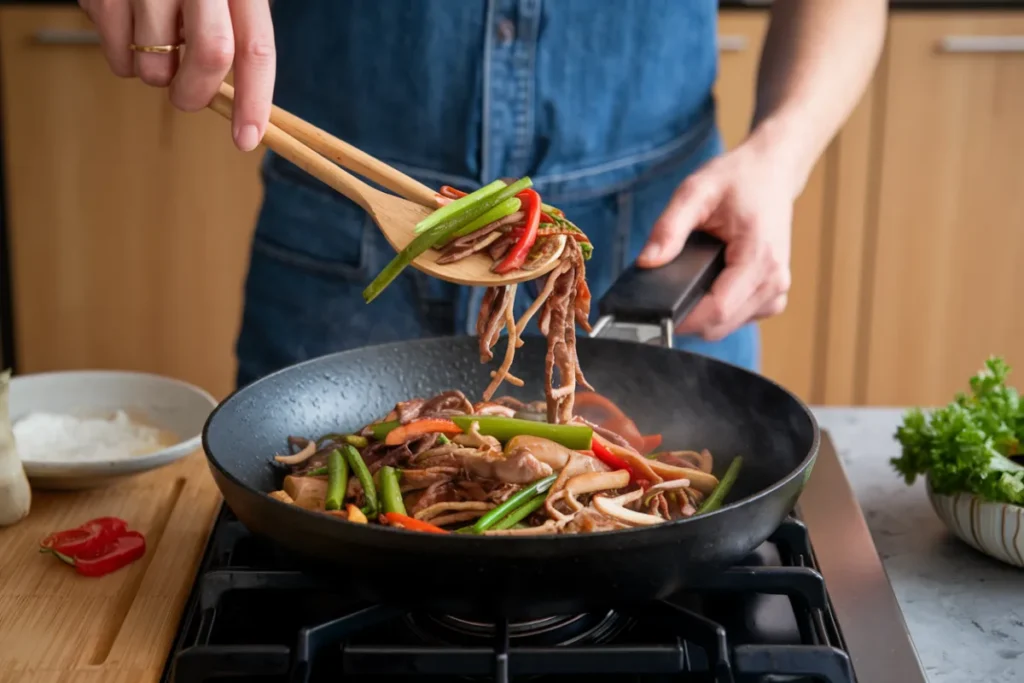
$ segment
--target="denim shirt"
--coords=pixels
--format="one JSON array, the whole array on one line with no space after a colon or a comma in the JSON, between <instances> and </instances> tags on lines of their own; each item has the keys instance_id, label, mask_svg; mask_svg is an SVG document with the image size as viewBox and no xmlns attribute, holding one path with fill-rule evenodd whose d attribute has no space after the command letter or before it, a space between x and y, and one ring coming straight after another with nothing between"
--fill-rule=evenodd
<instances>
[{"instance_id":1,"label":"denim shirt","mask_svg":"<svg viewBox=\"0 0 1024 683\"><path fill-rule=\"evenodd\" d=\"M598 195L628 183L651 168L687 154L715 125L711 91L716 75L716 0L629 0L625 3L578 0L306 0L274 3L274 19L279 51L277 103L433 186L444 183L471 188L496 178L530 175L541 193L556 202Z\"/></svg>"},{"instance_id":2,"label":"denim shirt","mask_svg":"<svg viewBox=\"0 0 1024 683\"><path fill-rule=\"evenodd\" d=\"M295 0L272 4L278 54L275 103L436 188L443 183L470 190L499 177L530 176L546 201L560 206L593 239L595 250L587 270L593 296L599 297L638 254L656 218L680 180L721 151L712 93L717 67L717 0ZM370 307L358 294L394 253L359 208L270 153L263 169L266 193L255 236L238 349L242 382L281 366L330 351L410 337L472 332L482 290L451 286L409 269ZM676 345L711 353L752 368L756 363L756 332L747 332L738 354L685 338ZM521 287L517 313L525 309L536 287Z\"/></svg>"}]
</instances>

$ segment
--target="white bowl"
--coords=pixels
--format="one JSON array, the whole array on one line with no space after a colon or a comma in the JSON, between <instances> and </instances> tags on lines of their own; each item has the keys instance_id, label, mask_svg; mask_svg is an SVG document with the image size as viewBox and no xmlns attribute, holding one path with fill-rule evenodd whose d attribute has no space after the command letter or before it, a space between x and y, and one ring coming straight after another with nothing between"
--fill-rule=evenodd
<instances>
[{"instance_id":1,"label":"white bowl","mask_svg":"<svg viewBox=\"0 0 1024 683\"><path fill-rule=\"evenodd\" d=\"M1024 568L1024 507L1009 504L989 502L969 493L945 495L935 493L929 481L927 486L928 496L934 510L951 532L963 541L981 552L1010 565Z\"/></svg>"},{"instance_id":2,"label":"white bowl","mask_svg":"<svg viewBox=\"0 0 1024 683\"><path fill-rule=\"evenodd\" d=\"M79 461L31 461L22 456L23 467L34 488L77 489L99 486L118 478L136 474L168 465L200 448L202 426L216 403L211 395L199 388L182 381L145 373L122 371L65 371L15 376L10 382L10 418L14 424L31 413L43 412L90 417L107 417L120 409L152 426L168 431L182 440L170 447L145 455L122 459Z\"/></svg>"}]
</instances>

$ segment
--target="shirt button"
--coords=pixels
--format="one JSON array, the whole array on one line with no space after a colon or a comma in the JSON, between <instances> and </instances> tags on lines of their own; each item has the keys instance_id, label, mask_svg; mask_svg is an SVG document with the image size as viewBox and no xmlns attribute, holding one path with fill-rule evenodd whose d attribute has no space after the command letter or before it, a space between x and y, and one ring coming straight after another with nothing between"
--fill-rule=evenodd
<instances>
[{"instance_id":1,"label":"shirt button","mask_svg":"<svg viewBox=\"0 0 1024 683\"><path fill-rule=\"evenodd\" d=\"M515 39L516 31L514 23L505 17L498 22L496 32L498 40L501 45L508 45Z\"/></svg>"}]
</instances>

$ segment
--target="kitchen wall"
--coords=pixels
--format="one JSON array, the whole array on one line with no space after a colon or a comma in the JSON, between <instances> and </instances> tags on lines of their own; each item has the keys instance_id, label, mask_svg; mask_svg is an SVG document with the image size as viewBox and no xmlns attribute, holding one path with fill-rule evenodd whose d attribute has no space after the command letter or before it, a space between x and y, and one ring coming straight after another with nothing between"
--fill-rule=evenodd
<instances>
[{"instance_id":1,"label":"kitchen wall","mask_svg":"<svg viewBox=\"0 0 1024 683\"><path fill-rule=\"evenodd\" d=\"M1020 297L1019 265L1024 259L1024 126L1024 10L1016 3L908 3L893 6L885 55L868 92L816 168L795 208L792 291L788 311L764 324L764 372L811 402L842 404L945 403L991 352L1024 369L1024 297ZM175 113L162 93L109 76L88 22L75 7L18 3L0 7L0 66L6 218L13 302L13 347L22 373L69 367L122 367L169 374L200 384L221 396L230 390L234 375L233 347L252 223L260 198L257 154L236 154L218 117ZM720 27L719 119L729 145L740 141L749 122L758 54L768 20L767 11L723 3Z\"/></svg>"}]
</instances>

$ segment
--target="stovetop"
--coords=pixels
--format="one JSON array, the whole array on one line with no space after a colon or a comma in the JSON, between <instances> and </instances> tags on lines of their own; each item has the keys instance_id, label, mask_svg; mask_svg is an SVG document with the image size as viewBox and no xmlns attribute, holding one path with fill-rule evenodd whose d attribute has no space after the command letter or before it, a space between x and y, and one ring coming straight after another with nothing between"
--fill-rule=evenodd
<instances>
[{"instance_id":1,"label":"stovetop","mask_svg":"<svg viewBox=\"0 0 1024 683\"><path fill-rule=\"evenodd\" d=\"M316 683L322 681L441 680L676 681L718 683L823 681L829 683L924 683L924 676L875 550L830 441L826 438L807 489L795 514L743 562L665 601L634 605L589 614L558 616L527 622L479 623L449 616L409 613L395 607L369 604L340 585L305 574L269 542L252 535L224 508L218 517L162 680L166 683L201 683L205 681Z\"/></svg>"}]
</instances>

